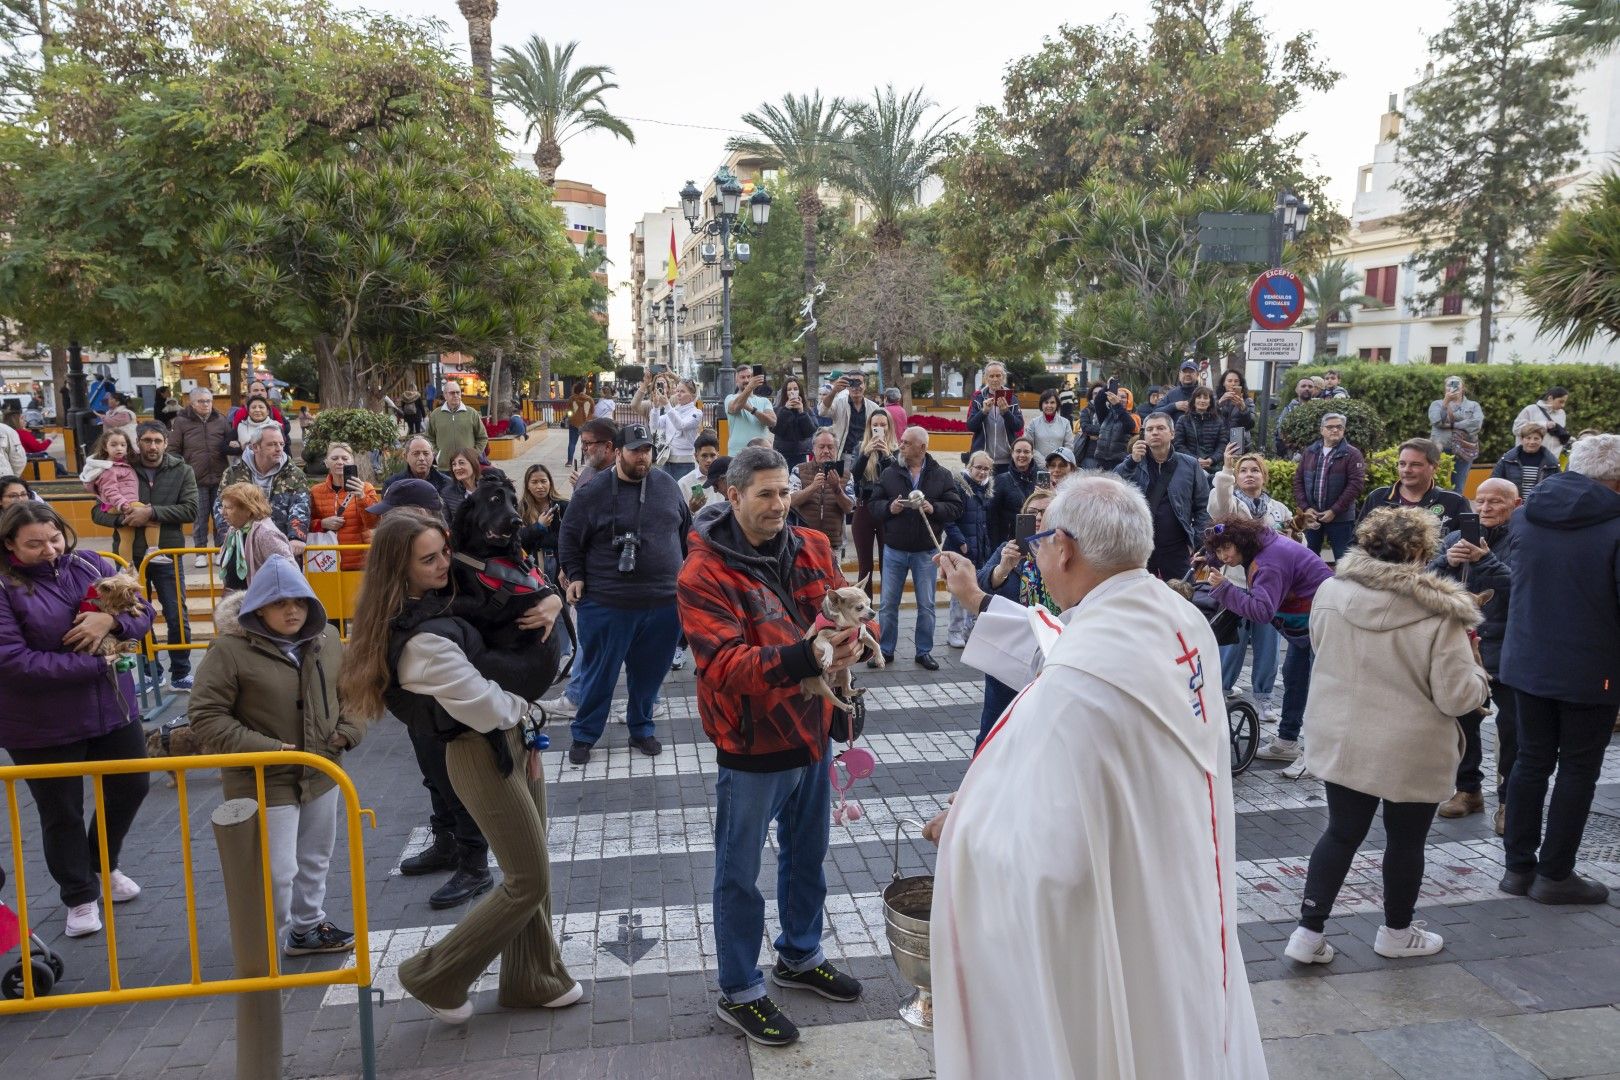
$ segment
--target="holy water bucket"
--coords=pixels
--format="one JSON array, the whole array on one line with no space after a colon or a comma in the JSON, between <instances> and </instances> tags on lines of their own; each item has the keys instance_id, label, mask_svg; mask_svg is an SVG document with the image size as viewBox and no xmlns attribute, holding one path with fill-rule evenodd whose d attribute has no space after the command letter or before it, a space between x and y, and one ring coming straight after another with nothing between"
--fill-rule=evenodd
<instances>
[{"instance_id":1,"label":"holy water bucket","mask_svg":"<svg viewBox=\"0 0 1620 1080\"><path fill-rule=\"evenodd\" d=\"M901 878L898 866L898 853L901 828L907 824L922 828L921 822L897 820L893 852L893 878L883 893L886 934L893 959L902 976L916 988L916 993L902 1005L899 1015L909 1024L920 1029L932 1029L932 1008L930 954L930 919L934 877L928 874Z\"/></svg>"}]
</instances>

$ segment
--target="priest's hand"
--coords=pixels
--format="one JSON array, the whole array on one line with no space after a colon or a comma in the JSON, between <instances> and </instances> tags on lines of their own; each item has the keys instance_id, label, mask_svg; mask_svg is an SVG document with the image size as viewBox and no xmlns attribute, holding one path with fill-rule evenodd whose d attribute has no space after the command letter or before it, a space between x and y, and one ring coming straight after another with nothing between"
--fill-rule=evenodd
<instances>
[{"instance_id":1,"label":"priest's hand","mask_svg":"<svg viewBox=\"0 0 1620 1080\"><path fill-rule=\"evenodd\" d=\"M947 588L954 599L970 612L977 612L983 599L983 592L978 587L976 571L971 561L964 556L953 552L945 551L936 556L934 560L944 577Z\"/></svg>"}]
</instances>

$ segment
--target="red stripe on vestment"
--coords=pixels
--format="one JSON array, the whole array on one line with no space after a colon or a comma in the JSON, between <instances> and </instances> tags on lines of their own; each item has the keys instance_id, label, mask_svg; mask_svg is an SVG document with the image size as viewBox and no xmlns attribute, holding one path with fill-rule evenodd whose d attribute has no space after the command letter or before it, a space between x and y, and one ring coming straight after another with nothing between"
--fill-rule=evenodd
<instances>
[{"instance_id":1,"label":"red stripe on vestment","mask_svg":"<svg viewBox=\"0 0 1620 1080\"><path fill-rule=\"evenodd\" d=\"M1215 857L1216 879L1220 913L1220 936L1223 966L1223 1012L1229 1011L1228 972L1228 959L1224 920L1224 886L1222 878L1218 821L1213 788L1213 774L1206 771L1206 777L1211 817L1212 839ZM1228 1015L1227 1022L1223 1023L1223 1050L1227 1049L1227 1034L1230 1028Z\"/></svg>"},{"instance_id":2,"label":"red stripe on vestment","mask_svg":"<svg viewBox=\"0 0 1620 1080\"><path fill-rule=\"evenodd\" d=\"M1026 694L1031 690L1040 676L1037 675L1035 680L1018 693L975 751L970 761L970 766L1006 723L1022 698Z\"/></svg>"}]
</instances>

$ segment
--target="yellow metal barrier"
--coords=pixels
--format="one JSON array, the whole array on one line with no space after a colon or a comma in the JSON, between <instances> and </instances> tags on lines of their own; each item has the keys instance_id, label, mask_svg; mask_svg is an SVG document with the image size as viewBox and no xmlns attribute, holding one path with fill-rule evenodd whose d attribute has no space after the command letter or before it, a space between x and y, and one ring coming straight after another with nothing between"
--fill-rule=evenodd
<instances>
[{"instance_id":1,"label":"yellow metal barrier","mask_svg":"<svg viewBox=\"0 0 1620 1080\"><path fill-rule=\"evenodd\" d=\"M0 1015L314 986L355 985L358 993L365 1078L375 1080L375 1054L364 850L360 819L365 815L376 828L375 813L361 807L351 778L334 762L306 752L288 751L62 763L0 767L10 817L24 996L19 999L0 999ZM115 905L104 905L109 977L109 989L38 998L34 991L31 932L17 782L89 776L92 781L104 897L111 895L103 777L142 772L173 772L177 783L190 972L189 982L124 988L119 968ZM345 809L355 929L354 967L283 975L279 965L269 853L264 768L291 765L316 769L334 780L342 796ZM201 974L187 776L192 769L251 768L255 772L270 976L204 980Z\"/></svg>"}]
</instances>

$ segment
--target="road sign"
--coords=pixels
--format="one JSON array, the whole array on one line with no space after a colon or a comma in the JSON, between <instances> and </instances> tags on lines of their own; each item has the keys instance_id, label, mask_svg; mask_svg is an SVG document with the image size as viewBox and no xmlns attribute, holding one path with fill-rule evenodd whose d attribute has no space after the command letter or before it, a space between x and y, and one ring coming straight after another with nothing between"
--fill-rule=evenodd
<instances>
[{"instance_id":1,"label":"road sign","mask_svg":"<svg viewBox=\"0 0 1620 1080\"><path fill-rule=\"evenodd\" d=\"M1268 243L1272 220L1272 214L1202 212L1197 218L1200 259L1223 263L1250 263L1267 264L1269 258Z\"/></svg>"},{"instance_id":2,"label":"road sign","mask_svg":"<svg viewBox=\"0 0 1620 1080\"><path fill-rule=\"evenodd\" d=\"M1246 346L1246 357L1252 361L1266 361L1280 363L1299 363L1303 358L1305 331L1280 331L1252 330L1247 333Z\"/></svg>"},{"instance_id":3,"label":"road sign","mask_svg":"<svg viewBox=\"0 0 1620 1080\"><path fill-rule=\"evenodd\" d=\"M1294 325L1303 313L1305 302L1304 283L1295 275L1285 270L1273 269L1261 274L1256 280L1250 291L1249 302L1250 311L1259 328L1265 330L1284 330Z\"/></svg>"}]
</instances>

